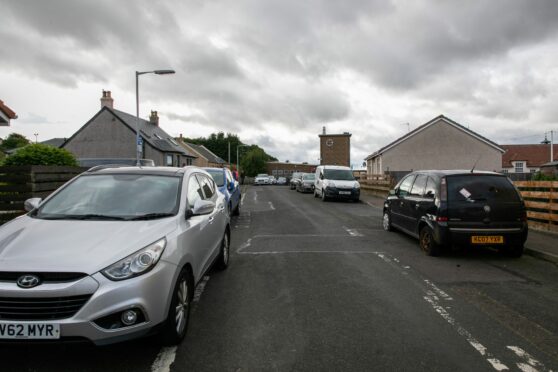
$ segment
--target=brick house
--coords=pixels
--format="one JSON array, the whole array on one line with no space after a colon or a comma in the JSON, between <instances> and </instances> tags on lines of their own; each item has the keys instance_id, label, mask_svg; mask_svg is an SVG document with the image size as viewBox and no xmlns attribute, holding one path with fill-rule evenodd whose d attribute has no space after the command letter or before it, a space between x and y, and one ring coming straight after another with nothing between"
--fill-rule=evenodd
<instances>
[{"instance_id":1,"label":"brick house","mask_svg":"<svg viewBox=\"0 0 558 372\"><path fill-rule=\"evenodd\" d=\"M186 151L196 156L196 158L193 162L192 166L193 165L200 167L208 167L221 168L226 167L228 163L224 160L212 152L204 146L186 142L179 138L178 142Z\"/></svg>"},{"instance_id":2,"label":"brick house","mask_svg":"<svg viewBox=\"0 0 558 372\"><path fill-rule=\"evenodd\" d=\"M366 158L367 170L368 175L379 175L388 172L395 174L404 174L414 170L425 169L471 169L475 165L477 170L500 171L502 167L502 155L505 151L501 146L458 123L444 116L440 115L373 153Z\"/></svg>"},{"instance_id":3,"label":"brick house","mask_svg":"<svg viewBox=\"0 0 558 372\"><path fill-rule=\"evenodd\" d=\"M324 126L322 134L319 135L320 141L320 165L337 165L350 167L350 142L351 134L347 132L340 134L326 134L326 129Z\"/></svg>"},{"instance_id":4,"label":"brick house","mask_svg":"<svg viewBox=\"0 0 558 372\"><path fill-rule=\"evenodd\" d=\"M136 158L136 116L114 109L110 91L104 91L101 100L101 109L84 125L61 146L71 152L78 158ZM157 166L171 166L180 167L192 164L196 156L188 152L178 144L176 140L159 126L159 118L156 111L152 111L149 121L140 118L139 122L140 134L143 140L142 153L142 159L152 159Z\"/></svg>"},{"instance_id":5,"label":"brick house","mask_svg":"<svg viewBox=\"0 0 558 372\"><path fill-rule=\"evenodd\" d=\"M294 172L298 172L311 173L315 172L317 165L314 164L302 163L280 162L278 161L271 161L267 163L267 173L276 177L283 177L290 178Z\"/></svg>"},{"instance_id":6,"label":"brick house","mask_svg":"<svg viewBox=\"0 0 558 372\"><path fill-rule=\"evenodd\" d=\"M521 144L519 145L501 145L502 148L506 150L502 157L502 171L509 174L520 173L537 173L542 165L551 161L550 156L550 144ZM553 145L553 161L558 160L558 145Z\"/></svg>"}]
</instances>

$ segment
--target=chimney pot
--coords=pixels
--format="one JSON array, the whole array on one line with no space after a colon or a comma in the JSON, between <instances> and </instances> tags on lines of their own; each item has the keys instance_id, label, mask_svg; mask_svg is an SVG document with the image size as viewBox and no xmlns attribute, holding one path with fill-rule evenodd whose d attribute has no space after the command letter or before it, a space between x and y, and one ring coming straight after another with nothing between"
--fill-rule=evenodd
<instances>
[{"instance_id":1,"label":"chimney pot","mask_svg":"<svg viewBox=\"0 0 558 372\"><path fill-rule=\"evenodd\" d=\"M327 127L323 126L323 135L326 135L326 128Z\"/></svg>"},{"instance_id":2,"label":"chimney pot","mask_svg":"<svg viewBox=\"0 0 558 372\"><path fill-rule=\"evenodd\" d=\"M113 108L113 99L111 96L111 91L107 91L103 90L102 92L102 96L100 100L101 102L101 108L105 107Z\"/></svg>"},{"instance_id":3,"label":"chimney pot","mask_svg":"<svg viewBox=\"0 0 558 372\"><path fill-rule=\"evenodd\" d=\"M159 124L159 119L157 111L153 111L152 109L149 120L151 124L158 126Z\"/></svg>"}]
</instances>

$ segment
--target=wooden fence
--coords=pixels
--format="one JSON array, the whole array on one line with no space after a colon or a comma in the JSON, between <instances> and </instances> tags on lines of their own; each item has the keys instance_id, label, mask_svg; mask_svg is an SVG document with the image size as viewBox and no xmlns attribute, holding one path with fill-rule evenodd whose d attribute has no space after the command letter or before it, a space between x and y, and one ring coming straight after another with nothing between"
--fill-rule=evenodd
<instances>
[{"instance_id":1,"label":"wooden fence","mask_svg":"<svg viewBox=\"0 0 558 372\"><path fill-rule=\"evenodd\" d=\"M16 217L25 213L24 206L24 201L30 198L36 197L45 198L62 185L69 180L88 168L60 166L10 166L6 167L0 167L0 225Z\"/></svg>"},{"instance_id":2,"label":"wooden fence","mask_svg":"<svg viewBox=\"0 0 558 372\"><path fill-rule=\"evenodd\" d=\"M361 190L370 194L381 197L385 197L388 195L389 191L394 185L393 179L388 175L381 175L369 175L364 179L358 180L361 186Z\"/></svg>"},{"instance_id":3,"label":"wooden fence","mask_svg":"<svg viewBox=\"0 0 558 372\"><path fill-rule=\"evenodd\" d=\"M525 201L529 226L535 229L558 232L558 181L516 181L514 183L519 190Z\"/></svg>"}]
</instances>

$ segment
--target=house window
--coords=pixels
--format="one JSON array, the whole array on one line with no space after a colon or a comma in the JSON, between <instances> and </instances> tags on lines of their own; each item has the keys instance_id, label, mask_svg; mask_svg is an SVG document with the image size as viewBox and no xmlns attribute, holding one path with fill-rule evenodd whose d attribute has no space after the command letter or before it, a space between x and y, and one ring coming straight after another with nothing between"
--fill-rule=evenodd
<instances>
[{"instance_id":1,"label":"house window","mask_svg":"<svg viewBox=\"0 0 558 372\"><path fill-rule=\"evenodd\" d=\"M503 173L506 174L508 174L508 169L503 169Z\"/></svg>"},{"instance_id":2,"label":"house window","mask_svg":"<svg viewBox=\"0 0 558 372\"><path fill-rule=\"evenodd\" d=\"M536 173L536 169L532 168L531 170L530 168L530 173Z\"/></svg>"},{"instance_id":3,"label":"house window","mask_svg":"<svg viewBox=\"0 0 558 372\"><path fill-rule=\"evenodd\" d=\"M168 166L172 166L173 162L173 156L170 154L166 154L165 157L165 165Z\"/></svg>"},{"instance_id":4,"label":"house window","mask_svg":"<svg viewBox=\"0 0 558 372\"><path fill-rule=\"evenodd\" d=\"M515 162L515 173L523 173L524 171L524 162Z\"/></svg>"},{"instance_id":5,"label":"house window","mask_svg":"<svg viewBox=\"0 0 558 372\"><path fill-rule=\"evenodd\" d=\"M191 158L187 158L186 161L186 165L190 166L191 164L192 166L192 160Z\"/></svg>"}]
</instances>

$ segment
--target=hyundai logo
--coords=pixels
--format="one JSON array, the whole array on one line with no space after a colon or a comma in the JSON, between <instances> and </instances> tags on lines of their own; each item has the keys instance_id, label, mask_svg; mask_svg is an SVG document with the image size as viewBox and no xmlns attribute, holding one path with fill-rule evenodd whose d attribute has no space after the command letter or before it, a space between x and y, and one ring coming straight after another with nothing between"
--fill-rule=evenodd
<instances>
[{"instance_id":1,"label":"hyundai logo","mask_svg":"<svg viewBox=\"0 0 558 372\"><path fill-rule=\"evenodd\" d=\"M17 285L21 288L32 288L37 286L40 284L40 280L38 276L29 274L28 274L20 276L17 280Z\"/></svg>"}]
</instances>

